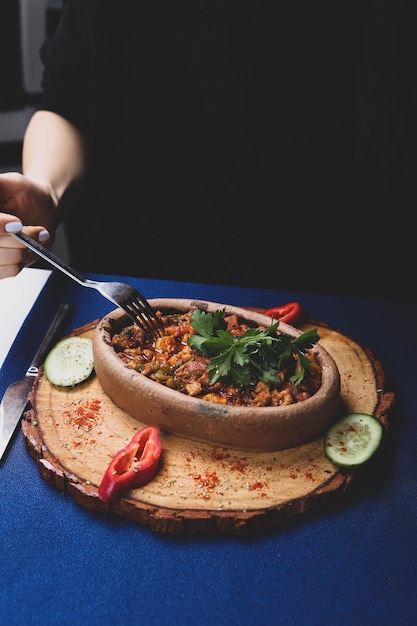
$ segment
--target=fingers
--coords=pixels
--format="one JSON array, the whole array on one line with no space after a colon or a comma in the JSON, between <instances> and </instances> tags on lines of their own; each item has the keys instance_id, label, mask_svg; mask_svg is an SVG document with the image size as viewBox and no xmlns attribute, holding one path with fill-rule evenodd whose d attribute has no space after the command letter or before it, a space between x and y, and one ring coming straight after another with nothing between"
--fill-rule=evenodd
<instances>
[{"instance_id":1,"label":"fingers","mask_svg":"<svg viewBox=\"0 0 417 626\"><path fill-rule=\"evenodd\" d=\"M52 246L55 230L55 222L57 210L57 205L51 195L49 187L37 183L18 173L7 173L0 175L0 279L5 277L14 276L24 267L33 264L38 258L36 254L30 251L16 238L10 235L23 229L26 234L41 243L48 242L48 246Z\"/></svg>"},{"instance_id":2,"label":"fingers","mask_svg":"<svg viewBox=\"0 0 417 626\"><path fill-rule=\"evenodd\" d=\"M49 232L45 229L38 227L25 228L26 235L27 234L33 238L37 239L39 243L43 243L47 241L50 237ZM20 232L23 228L22 224L16 221L12 221L5 224L4 229L7 233L15 233ZM30 234L29 230L33 230L34 234Z\"/></svg>"},{"instance_id":3,"label":"fingers","mask_svg":"<svg viewBox=\"0 0 417 626\"><path fill-rule=\"evenodd\" d=\"M0 212L0 237L4 235L21 231L23 228L21 221L16 216L9 214ZM25 226L24 229L25 233L31 237L42 243L46 242L50 237L49 231L40 226Z\"/></svg>"},{"instance_id":4,"label":"fingers","mask_svg":"<svg viewBox=\"0 0 417 626\"><path fill-rule=\"evenodd\" d=\"M20 245L15 246L3 245L3 240L7 240L4 242L8 245L9 241L14 239L9 236L6 237L0 237L0 279L14 276L20 272L27 264L30 260L26 250ZM17 240L15 244L18 244Z\"/></svg>"},{"instance_id":5,"label":"fingers","mask_svg":"<svg viewBox=\"0 0 417 626\"><path fill-rule=\"evenodd\" d=\"M13 232L16 232L21 229L22 225L18 217L14 215L2 212L0 212L0 236L6 234L5 228L7 224L14 224L10 227L17 229Z\"/></svg>"},{"instance_id":6,"label":"fingers","mask_svg":"<svg viewBox=\"0 0 417 626\"><path fill-rule=\"evenodd\" d=\"M23 225L18 221L13 221L9 222L4 225L4 229L6 233L14 233L19 232L23 229Z\"/></svg>"},{"instance_id":7,"label":"fingers","mask_svg":"<svg viewBox=\"0 0 417 626\"><path fill-rule=\"evenodd\" d=\"M32 252L22 243L15 238L10 236L10 233L18 232L23 229L22 223L13 216L6 216L11 219L4 219L7 214L0 214L0 279L17 275L24 267L32 265L38 258L36 254ZM32 238L42 243L46 242L50 237L49 232L41 226L24 226L24 232Z\"/></svg>"}]
</instances>

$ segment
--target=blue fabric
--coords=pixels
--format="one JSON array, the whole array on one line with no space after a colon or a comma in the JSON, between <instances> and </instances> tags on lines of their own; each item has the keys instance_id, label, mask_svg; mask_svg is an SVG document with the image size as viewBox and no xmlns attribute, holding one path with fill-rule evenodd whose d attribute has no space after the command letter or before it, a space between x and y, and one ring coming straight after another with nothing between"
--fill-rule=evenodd
<instances>
[{"instance_id":1,"label":"blue fabric","mask_svg":"<svg viewBox=\"0 0 417 626\"><path fill-rule=\"evenodd\" d=\"M417 308L415 304L386 301L133 279L128 279L148 297L194 297L246 306L268 307L296 300L306 307L312 318L323 320L370 348L383 364L388 387L396 393L387 446L378 464L363 472L351 489L318 508L249 537L160 535L119 518L91 514L43 481L18 432L0 466L0 623L13 625L134 624L159 625L217 624L342 625L414 625L417 606L417 459L416 332ZM65 301L75 307L68 331L95 319L114 308L96 292L81 288L64 277L52 275L17 339L1 371L0 394L24 372L59 303Z\"/></svg>"}]
</instances>

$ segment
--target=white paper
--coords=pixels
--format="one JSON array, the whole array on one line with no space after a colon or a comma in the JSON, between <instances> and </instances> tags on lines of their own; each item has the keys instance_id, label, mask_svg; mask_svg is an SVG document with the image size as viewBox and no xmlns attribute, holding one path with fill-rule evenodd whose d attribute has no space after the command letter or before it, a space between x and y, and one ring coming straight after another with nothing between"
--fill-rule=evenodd
<instances>
[{"instance_id":1,"label":"white paper","mask_svg":"<svg viewBox=\"0 0 417 626\"><path fill-rule=\"evenodd\" d=\"M51 270L32 268L24 268L18 275L0 280L0 368L1 368L16 337L19 331L51 274Z\"/></svg>"}]
</instances>

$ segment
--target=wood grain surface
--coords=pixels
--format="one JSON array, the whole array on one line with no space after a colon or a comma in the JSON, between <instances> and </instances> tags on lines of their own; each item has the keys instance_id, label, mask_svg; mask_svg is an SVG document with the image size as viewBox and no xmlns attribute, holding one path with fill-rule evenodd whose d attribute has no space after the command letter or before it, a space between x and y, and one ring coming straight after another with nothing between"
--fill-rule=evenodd
<instances>
[{"instance_id":1,"label":"wood grain surface","mask_svg":"<svg viewBox=\"0 0 417 626\"><path fill-rule=\"evenodd\" d=\"M344 491L356 476L355 470L343 471L331 463L324 454L322 437L300 447L272 453L250 453L215 447L161 432L163 451L159 468L153 480L145 487L131 491L118 501L108 504L98 499L97 490L103 475L112 457L129 442L135 432L144 425L117 408L102 389L96 376L82 384L70 389L57 388L48 383L42 368L31 395L31 407L22 420L22 432L27 449L36 462L41 476L44 480L88 510L105 515L111 512L131 522L150 527L153 531L172 534L225 532L238 535L251 529L269 526L291 516L301 514L327 500L329 496ZM311 321L301 328L318 327L321 343L336 361L341 377L341 413L362 412L373 414L388 428L388 413L394 401L393 393L385 389L385 377L381 364L370 351L342 333L320 322ZM77 335L92 336L97 320L71 333Z\"/></svg>"}]
</instances>

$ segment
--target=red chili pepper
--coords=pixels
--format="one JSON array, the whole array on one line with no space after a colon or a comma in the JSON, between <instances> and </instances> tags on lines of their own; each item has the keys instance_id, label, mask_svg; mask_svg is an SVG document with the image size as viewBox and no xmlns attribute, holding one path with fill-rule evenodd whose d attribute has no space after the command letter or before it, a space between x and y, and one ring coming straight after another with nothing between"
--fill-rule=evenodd
<instances>
[{"instance_id":1,"label":"red chili pepper","mask_svg":"<svg viewBox=\"0 0 417 626\"><path fill-rule=\"evenodd\" d=\"M276 307L271 308L266 310L265 314L277 320L287 323L296 327L300 324L307 319L307 313L301 306L298 302L291 302L284 305Z\"/></svg>"},{"instance_id":2,"label":"red chili pepper","mask_svg":"<svg viewBox=\"0 0 417 626\"><path fill-rule=\"evenodd\" d=\"M159 428L155 426L146 426L137 432L127 446L117 453L110 463L103 477L98 490L98 497L105 502L110 502L120 497L125 493L132 489L143 486L149 482L155 475L162 451L162 443L159 436Z\"/></svg>"}]
</instances>

